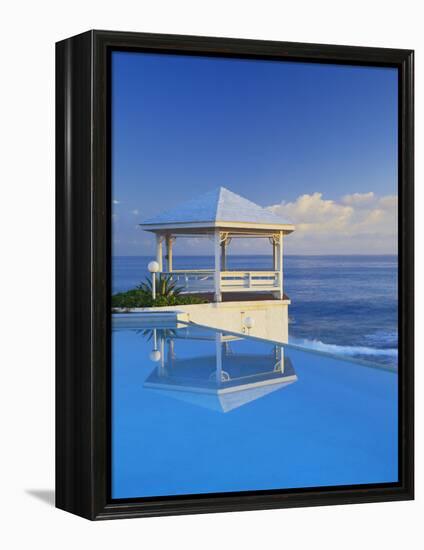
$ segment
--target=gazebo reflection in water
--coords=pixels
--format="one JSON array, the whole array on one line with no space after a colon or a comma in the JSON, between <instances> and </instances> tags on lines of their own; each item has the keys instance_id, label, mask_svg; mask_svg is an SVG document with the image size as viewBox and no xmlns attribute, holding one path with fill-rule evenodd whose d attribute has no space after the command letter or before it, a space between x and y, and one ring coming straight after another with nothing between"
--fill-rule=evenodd
<instances>
[{"instance_id":1,"label":"gazebo reflection in water","mask_svg":"<svg viewBox=\"0 0 424 550\"><path fill-rule=\"evenodd\" d=\"M158 365L144 382L144 387L159 392L163 395L221 412L228 412L283 388L296 381L297 377L290 359L284 352L284 346L270 342L255 342L254 351L244 345L246 339L223 332L217 332L188 325L181 328L156 328L140 331L153 343L150 359ZM179 356L178 340L200 341L214 343L214 346L198 348L196 353L191 352L189 357Z\"/></svg>"}]
</instances>

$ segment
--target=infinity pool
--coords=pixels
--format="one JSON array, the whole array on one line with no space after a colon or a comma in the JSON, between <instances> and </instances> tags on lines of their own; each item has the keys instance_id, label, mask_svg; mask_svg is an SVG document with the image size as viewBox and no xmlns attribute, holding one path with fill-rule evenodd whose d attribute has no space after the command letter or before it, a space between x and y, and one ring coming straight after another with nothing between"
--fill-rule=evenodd
<instances>
[{"instance_id":1,"label":"infinity pool","mask_svg":"<svg viewBox=\"0 0 424 550\"><path fill-rule=\"evenodd\" d=\"M241 338L209 329L178 323L147 323L134 317L127 323L122 319L115 321L112 338L112 499L203 493L280 489L393 482L398 481L397 420L397 372L380 366L345 360L287 345L283 346L250 338Z\"/></svg>"}]
</instances>

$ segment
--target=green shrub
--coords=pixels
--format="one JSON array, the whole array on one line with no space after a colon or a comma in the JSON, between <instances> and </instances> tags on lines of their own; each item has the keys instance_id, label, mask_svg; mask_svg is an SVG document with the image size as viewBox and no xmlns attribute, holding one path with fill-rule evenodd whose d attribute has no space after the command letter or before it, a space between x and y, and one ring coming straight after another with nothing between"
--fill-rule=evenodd
<instances>
[{"instance_id":1,"label":"green shrub","mask_svg":"<svg viewBox=\"0 0 424 550\"><path fill-rule=\"evenodd\" d=\"M170 275L165 275L161 274L157 277L156 284L156 297L154 301L152 298L152 280L148 278L134 289L124 292L118 293L112 296L112 309L121 308L119 309L153 307L158 307L196 304L207 303L207 301L198 296L189 294L181 295L181 290L172 279Z\"/></svg>"},{"instance_id":2,"label":"green shrub","mask_svg":"<svg viewBox=\"0 0 424 550\"><path fill-rule=\"evenodd\" d=\"M124 292L118 293L112 296L112 308L124 308L147 307L151 307L153 303L152 295L143 290L135 289Z\"/></svg>"},{"instance_id":3,"label":"green shrub","mask_svg":"<svg viewBox=\"0 0 424 550\"><path fill-rule=\"evenodd\" d=\"M157 295L155 300L152 299L152 294L139 288L116 294L112 296L112 308L134 308L155 307L159 307L185 305L207 303L207 300L195 295L187 294L183 295L181 294Z\"/></svg>"}]
</instances>

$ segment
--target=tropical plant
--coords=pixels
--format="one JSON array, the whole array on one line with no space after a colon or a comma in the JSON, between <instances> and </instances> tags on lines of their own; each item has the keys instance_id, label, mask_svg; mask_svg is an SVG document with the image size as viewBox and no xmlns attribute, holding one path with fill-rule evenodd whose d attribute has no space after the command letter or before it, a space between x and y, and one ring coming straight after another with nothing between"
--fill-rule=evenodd
<instances>
[{"instance_id":1,"label":"tropical plant","mask_svg":"<svg viewBox=\"0 0 424 550\"><path fill-rule=\"evenodd\" d=\"M177 286L176 282L172 280L172 276L170 275L160 274L156 281L156 297L163 297L167 298L171 296L179 296L183 289ZM152 280L148 277L145 282L140 283L137 288L138 289L152 294Z\"/></svg>"}]
</instances>

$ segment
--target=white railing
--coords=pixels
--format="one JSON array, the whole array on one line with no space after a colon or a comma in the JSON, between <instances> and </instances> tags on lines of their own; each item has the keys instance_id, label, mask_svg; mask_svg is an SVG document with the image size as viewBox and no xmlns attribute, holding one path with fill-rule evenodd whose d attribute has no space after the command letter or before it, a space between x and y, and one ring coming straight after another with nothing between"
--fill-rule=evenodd
<instances>
[{"instance_id":1,"label":"white railing","mask_svg":"<svg viewBox=\"0 0 424 550\"><path fill-rule=\"evenodd\" d=\"M223 271L220 275L220 286L221 292L227 292L234 291L238 292L247 291L278 291L280 287L280 271ZM184 292L213 292L215 288L214 283L215 274L213 270L176 270L171 272L164 272L164 275L170 276L172 281Z\"/></svg>"},{"instance_id":2,"label":"white railing","mask_svg":"<svg viewBox=\"0 0 424 550\"><path fill-rule=\"evenodd\" d=\"M221 272L221 292L232 291L262 291L264 290L275 291L279 289L279 279L280 273L277 271L228 271L224 272Z\"/></svg>"},{"instance_id":3,"label":"white railing","mask_svg":"<svg viewBox=\"0 0 424 550\"><path fill-rule=\"evenodd\" d=\"M164 272L164 276L170 276L172 281L176 283L176 286L184 292L214 292L214 271L208 270L176 270L171 272Z\"/></svg>"}]
</instances>

